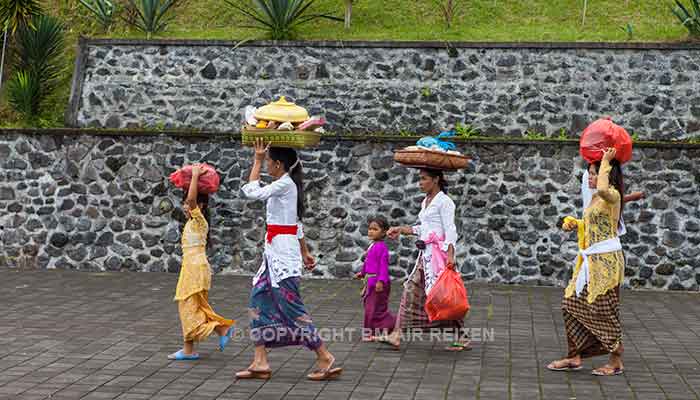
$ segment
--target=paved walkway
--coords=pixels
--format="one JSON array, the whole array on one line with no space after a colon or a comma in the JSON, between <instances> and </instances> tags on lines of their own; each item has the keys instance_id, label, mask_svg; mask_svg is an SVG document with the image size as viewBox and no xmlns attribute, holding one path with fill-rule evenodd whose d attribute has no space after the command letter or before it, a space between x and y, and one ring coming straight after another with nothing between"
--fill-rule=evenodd
<instances>
[{"instance_id":1,"label":"paved walkway","mask_svg":"<svg viewBox=\"0 0 700 400\"><path fill-rule=\"evenodd\" d=\"M462 399L700 399L700 294L639 291L623 293L626 375L600 379L589 374L591 365L602 365L604 358L586 362L586 370L573 373L555 373L544 370L542 365L563 353L565 342L559 306L561 289L532 287L469 285L472 309L466 325L476 332L486 332L471 352L455 353L443 352L441 344L428 341L411 342L399 353L374 344L362 344L357 337L328 343L346 371L340 380L324 383L307 382L305 376L313 366L314 354L300 348L277 349L270 353L275 375L271 381L233 381L233 373L249 364L252 350L249 340L238 340L220 354L215 338L201 345L202 361L190 363L167 361L166 355L180 347L180 330L176 306L171 300L177 278L176 274L142 273L22 272L0 269L0 399L195 399ZM363 324L358 282L305 280L302 292L318 327L350 330ZM245 310L249 289L249 278L216 275L211 296L215 310L240 321L239 327L248 324ZM393 308L397 307L400 286L394 285Z\"/></svg>"}]
</instances>

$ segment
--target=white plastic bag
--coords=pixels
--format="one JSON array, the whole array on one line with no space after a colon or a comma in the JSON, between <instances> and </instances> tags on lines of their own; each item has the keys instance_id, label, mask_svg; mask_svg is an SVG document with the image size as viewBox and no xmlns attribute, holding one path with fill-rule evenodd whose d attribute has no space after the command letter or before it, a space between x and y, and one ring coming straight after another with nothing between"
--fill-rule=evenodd
<instances>
[{"instance_id":1,"label":"white plastic bag","mask_svg":"<svg viewBox=\"0 0 700 400\"><path fill-rule=\"evenodd\" d=\"M258 122L254 115L257 109L255 107L251 106L246 106L245 108L244 115L246 123L253 126L257 125Z\"/></svg>"}]
</instances>

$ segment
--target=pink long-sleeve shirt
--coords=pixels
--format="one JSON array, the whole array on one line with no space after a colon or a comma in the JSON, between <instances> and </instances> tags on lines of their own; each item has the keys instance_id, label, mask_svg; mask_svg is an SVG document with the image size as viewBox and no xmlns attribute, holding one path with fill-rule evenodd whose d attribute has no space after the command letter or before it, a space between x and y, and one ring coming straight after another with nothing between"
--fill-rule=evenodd
<instances>
[{"instance_id":1,"label":"pink long-sleeve shirt","mask_svg":"<svg viewBox=\"0 0 700 400\"><path fill-rule=\"evenodd\" d=\"M390 257L388 248L383 241L376 241L370 248L367 253L364 265L362 271L362 275L372 274L376 274L376 276L367 278L367 287L374 287L377 281L383 281L385 285L390 283L389 268L389 259Z\"/></svg>"}]
</instances>

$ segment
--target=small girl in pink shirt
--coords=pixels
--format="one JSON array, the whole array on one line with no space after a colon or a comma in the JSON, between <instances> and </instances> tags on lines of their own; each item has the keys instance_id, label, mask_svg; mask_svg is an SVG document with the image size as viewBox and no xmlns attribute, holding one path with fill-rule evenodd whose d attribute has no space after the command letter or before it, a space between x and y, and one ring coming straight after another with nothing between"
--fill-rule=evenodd
<instances>
[{"instance_id":1,"label":"small girl in pink shirt","mask_svg":"<svg viewBox=\"0 0 700 400\"><path fill-rule=\"evenodd\" d=\"M386 219L376 215L368 220L368 238L373 242L367 251L364 265L362 270L355 275L357 279L366 278L367 280L365 288L362 293L365 313L364 318L364 324L363 341L374 341L374 336L391 333L395 324L395 317L388 309L391 285L389 273L389 253L388 248L384 241L389 225Z\"/></svg>"}]
</instances>

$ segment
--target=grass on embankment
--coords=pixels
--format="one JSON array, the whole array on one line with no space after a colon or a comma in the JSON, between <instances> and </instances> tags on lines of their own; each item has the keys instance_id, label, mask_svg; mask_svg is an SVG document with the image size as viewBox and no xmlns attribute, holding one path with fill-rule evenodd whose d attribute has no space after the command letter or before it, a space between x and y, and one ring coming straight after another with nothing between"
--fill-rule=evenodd
<instances>
[{"instance_id":1,"label":"grass on embankment","mask_svg":"<svg viewBox=\"0 0 700 400\"><path fill-rule=\"evenodd\" d=\"M671 13L666 0L589 0L585 25L580 24L584 0L455 0L461 5L451 29L447 29L434 0L355 0L351 30L345 30L342 23L326 20L316 21L302 27L297 34L299 39L351 40L522 41L625 41L630 38L623 28L629 23L633 30L632 41L680 41L686 39L686 32ZM130 30L121 19L110 32L101 32L96 26L92 17L75 1L47 0L45 4L50 13L60 17L69 27L64 75L56 92L48 102L42 115L33 125L44 127L63 127L63 115L68 102L76 43L78 35L118 38L143 38L143 34ZM264 32L242 28L243 18L227 6L223 0L184 0L175 10L173 24L158 38L223 39L227 40L264 38ZM13 127L26 125L9 108L5 99L0 96L0 127ZM344 9L343 0L317 0L314 9L342 17Z\"/></svg>"}]
</instances>

